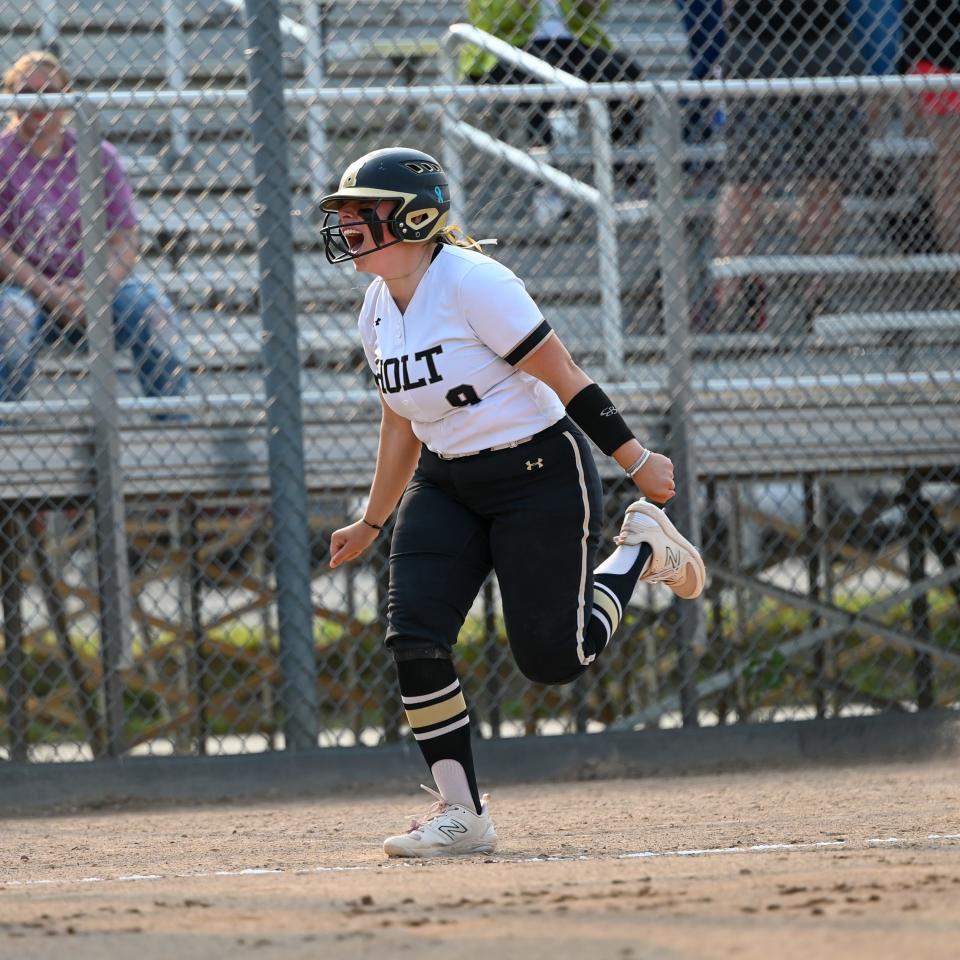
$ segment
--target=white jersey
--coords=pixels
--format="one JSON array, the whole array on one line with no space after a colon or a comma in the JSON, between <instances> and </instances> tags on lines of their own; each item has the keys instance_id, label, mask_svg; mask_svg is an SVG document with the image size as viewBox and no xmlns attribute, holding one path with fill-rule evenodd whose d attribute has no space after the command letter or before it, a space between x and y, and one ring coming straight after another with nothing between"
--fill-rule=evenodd
<instances>
[{"instance_id":1,"label":"white jersey","mask_svg":"<svg viewBox=\"0 0 960 960\"><path fill-rule=\"evenodd\" d=\"M545 383L515 368L553 334L520 279L503 265L474 250L444 244L421 279L404 314L399 311L383 279L377 277L367 289L358 323L365 353L383 397L393 411L411 421L415 435L433 452L447 455L469 453L531 436L561 419L566 411L556 394Z\"/></svg>"}]
</instances>

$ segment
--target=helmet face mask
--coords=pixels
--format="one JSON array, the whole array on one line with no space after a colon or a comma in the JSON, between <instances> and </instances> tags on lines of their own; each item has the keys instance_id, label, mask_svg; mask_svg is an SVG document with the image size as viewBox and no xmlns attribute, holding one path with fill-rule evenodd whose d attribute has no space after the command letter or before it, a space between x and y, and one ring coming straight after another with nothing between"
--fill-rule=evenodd
<instances>
[{"instance_id":1,"label":"helmet face mask","mask_svg":"<svg viewBox=\"0 0 960 960\"><path fill-rule=\"evenodd\" d=\"M350 165L342 177L338 191L321 198L319 205L325 216L320 232L328 262L339 263L358 258L399 243L416 243L435 238L445 226L450 207L450 199L446 176L438 162L423 152L404 148L389 148L367 154ZM364 250L365 245L354 250L344 232L352 224L339 222L339 209L346 204L371 204L357 209L361 220L352 222L368 228L375 246ZM395 203L387 217L377 216L377 208L382 200L391 200Z\"/></svg>"},{"instance_id":2,"label":"helmet face mask","mask_svg":"<svg viewBox=\"0 0 960 960\"><path fill-rule=\"evenodd\" d=\"M320 233L323 239L327 260L332 263L339 263L358 258L402 242L395 234L393 217L381 218L376 215L377 198L370 198L372 205L358 209L359 220L350 219L345 222L341 219L340 211L326 211ZM364 241L358 246L354 246L345 232L352 227L367 228L374 244L371 249ZM385 240L385 228L389 229L393 237Z\"/></svg>"}]
</instances>

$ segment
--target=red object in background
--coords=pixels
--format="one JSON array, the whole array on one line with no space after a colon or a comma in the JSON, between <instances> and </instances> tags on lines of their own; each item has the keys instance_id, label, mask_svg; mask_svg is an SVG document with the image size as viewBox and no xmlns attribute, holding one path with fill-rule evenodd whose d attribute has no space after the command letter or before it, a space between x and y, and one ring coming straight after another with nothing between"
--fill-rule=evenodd
<instances>
[{"instance_id":1,"label":"red object in background","mask_svg":"<svg viewBox=\"0 0 960 960\"><path fill-rule=\"evenodd\" d=\"M920 94L920 98L923 112L929 114L937 116L947 116L953 114L960 114L960 91L954 90L946 90L938 92L928 91ZM912 69L911 73L917 75L934 76L948 74L952 71L925 60L919 60Z\"/></svg>"}]
</instances>

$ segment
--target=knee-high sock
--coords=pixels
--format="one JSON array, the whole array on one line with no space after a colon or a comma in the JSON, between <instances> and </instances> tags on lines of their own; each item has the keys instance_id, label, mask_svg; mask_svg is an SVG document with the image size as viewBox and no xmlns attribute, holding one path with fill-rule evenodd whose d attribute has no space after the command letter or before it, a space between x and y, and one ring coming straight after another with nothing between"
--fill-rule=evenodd
<instances>
[{"instance_id":1,"label":"knee-high sock","mask_svg":"<svg viewBox=\"0 0 960 960\"><path fill-rule=\"evenodd\" d=\"M451 660L398 660L397 669L401 695L408 723L441 794L447 802L473 806L479 814L481 806L472 753L469 715L456 673Z\"/></svg>"},{"instance_id":2,"label":"knee-high sock","mask_svg":"<svg viewBox=\"0 0 960 960\"><path fill-rule=\"evenodd\" d=\"M594 571L594 592L592 613L586 632L586 639L594 654L600 653L608 643L620 624L625 609L640 577L652 553L650 546L644 542L638 545L620 546Z\"/></svg>"}]
</instances>

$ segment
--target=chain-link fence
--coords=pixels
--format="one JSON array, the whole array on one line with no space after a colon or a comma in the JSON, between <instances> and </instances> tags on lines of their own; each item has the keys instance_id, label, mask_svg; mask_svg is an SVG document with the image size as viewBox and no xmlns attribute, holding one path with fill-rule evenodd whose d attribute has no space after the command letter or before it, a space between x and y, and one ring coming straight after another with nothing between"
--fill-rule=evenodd
<instances>
[{"instance_id":1,"label":"chain-link fence","mask_svg":"<svg viewBox=\"0 0 960 960\"><path fill-rule=\"evenodd\" d=\"M672 605L664 588L643 588L598 669L566 689L531 685L512 666L493 582L484 587L458 643L458 664L481 736L801 718L956 705L960 696L959 525L960 509L960 83L960 4L858 0L840 4L634 0L608 5L341 0L284 4L278 25L275 4L184 0L119 5L93 0L0 1L0 44L10 93L51 95L3 102L15 110L0 142L0 564L4 650L0 679L0 751L11 760L228 752L391 741L405 735L392 663L383 649L388 539L382 537L363 561L331 574L326 565L329 532L361 511L376 451L379 406L354 327L363 279L324 260L314 203L348 161L379 145L414 144L443 159L454 187L455 218L475 236L500 237L496 256L517 272L579 362L616 398L640 438L673 457L680 482L672 516L702 544L710 579L702 602ZM633 489L604 463L608 545Z\"/></svg>"}]
</instances>

